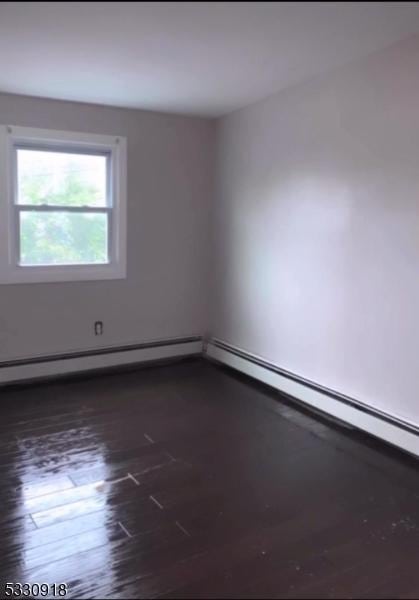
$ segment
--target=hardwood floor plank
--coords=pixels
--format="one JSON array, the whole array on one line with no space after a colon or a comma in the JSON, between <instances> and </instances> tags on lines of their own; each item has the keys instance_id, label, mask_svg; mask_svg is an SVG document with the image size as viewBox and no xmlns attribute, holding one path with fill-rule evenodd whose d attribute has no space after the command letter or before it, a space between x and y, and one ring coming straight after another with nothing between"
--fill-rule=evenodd
<instances>
[{"instance_id":1,"label":"hardwood floor plank","mask_svg":"<svg viewBox=\"0 0 419 600\"><path fill-rule=\"evenodd\" d=\"M114 485L104 484L99 487L90 485L79 488L75 488L75 491L83 490L84 493L87 487L88 496L80 500L60 505L53 508L49 508L36 512L31 513L31 517L38 528L44 527L100 511L106 508L111 509L111 508L136 497L140 500L138 489L129 478L124 480Z\"/></svg>"},{"instance_id":2,"label":"hardwood floor plank","mask_svg":"<svg viewBox=\"0 0 419 600\"><path fill-rule=\"evenodd\" d=\"M115 461L112 465L108 465L91 470L81 470L74 472L70 472L70 477L77 486L83 485L97 481L105 477L105 481L112 480L122 476L127 473L131 473L137 476L145 476L147 472L167 466L173 459L164 450L160 450L158 446L147 445L134 453L133 457L124 461L119 462Z\"/></svg>"},{"instance_id":3,"label":"hardwood floor plank","mask_svg":"<svg viewBox=\"0 0 419 600\"><path fill-rule=\"evenodd\" d=\"M115 525L113 528L98 528L66 538L65 544L62 539L42 545L42 552L39 547L25 550L22 555L23 571L29 571L34 568L74 555L79 554L97 548L108 545L111 541L120 539L125 540L125 533Z\"/></svg>"}]
</instances>

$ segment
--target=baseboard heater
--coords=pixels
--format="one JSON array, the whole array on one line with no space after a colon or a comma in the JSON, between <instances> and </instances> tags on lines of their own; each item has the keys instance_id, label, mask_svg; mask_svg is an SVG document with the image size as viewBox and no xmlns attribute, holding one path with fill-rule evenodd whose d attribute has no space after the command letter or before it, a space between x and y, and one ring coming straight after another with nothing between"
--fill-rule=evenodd
<instances>
[{"instance_id":1,"label":"baseboard heater","mask_svg":"<svg viewBox=\"0 0 419 600\"><path fill-rule=\"evenodd\" d=\"M203 354L202 353L203 345L202 336L188 336L190 337L174 338L147 342L139 344L114 347L98 348L84 351L74 352L0 362L0 385L29 381L44 378L55 377L73 373L98 370L121 366Z\"/></svg>"},{"instance_id":2,"label":"baseboard heater","mask_svg":"<svg viewBox=\"0 0 419 600\"><path fill-rule=\"evenodd\" d=\"M419 457L419 429L414 424L389 414L370 407L359 401L281 368L257 356L218 339L212 339L205 345L205 353L207 357L239 371L260 381L317 410L353 426L404 450Z\"/></svg>"}]
</instances>

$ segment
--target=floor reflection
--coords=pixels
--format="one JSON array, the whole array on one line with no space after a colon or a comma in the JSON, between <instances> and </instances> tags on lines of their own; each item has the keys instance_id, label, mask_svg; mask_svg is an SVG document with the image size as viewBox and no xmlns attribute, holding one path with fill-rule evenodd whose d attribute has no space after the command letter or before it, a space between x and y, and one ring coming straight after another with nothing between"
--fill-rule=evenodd
<instances>
[{"instance_id":1,"label":"floor reflection","mask_svg":"<svg viewBox=\"0 0 419 600\"><path fill-rule=\"evenodd\" d=\"M49 447L38 440L24 440L18 442L18 463L16 467L20 483L17 488L13 511L16 522L16 538L21 550L13 572L15 581L58 583L65 582L76 588L83 579L83 573L96 569L101 565L112 565L111 546L115 536L115 520L109 498L121 481L112 481L111 474L105 459L104 446L100 444L87 451L85 444L80 452L75 443L69 452L68 440L61 444L66 447L66 452L60 455L55 445L53 454L48 455ZM105 586L112 586L114 582L112 569L108 567L101 582ZM79 475L73 479L72 473ZM83 484L83 479L90 481ZM126 535L120 530L119 535Z\"/></svg>"}]
</instances>

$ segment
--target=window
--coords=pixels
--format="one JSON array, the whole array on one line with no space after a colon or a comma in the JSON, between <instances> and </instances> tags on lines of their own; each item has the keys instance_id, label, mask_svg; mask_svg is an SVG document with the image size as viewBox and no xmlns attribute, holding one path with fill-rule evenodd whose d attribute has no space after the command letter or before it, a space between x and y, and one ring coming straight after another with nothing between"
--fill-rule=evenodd
<instances>
[{"instance_id":1,"label":"window","mask_svg":"<svg viewBox=\"0 0 419 600\"><path fill-rule=\"evenodd\" d=\"M125 138L50 131L2 125L0 129L0 283L17 283L121 278L126 276L126 143Z\"/></svg>"}]
</instances>

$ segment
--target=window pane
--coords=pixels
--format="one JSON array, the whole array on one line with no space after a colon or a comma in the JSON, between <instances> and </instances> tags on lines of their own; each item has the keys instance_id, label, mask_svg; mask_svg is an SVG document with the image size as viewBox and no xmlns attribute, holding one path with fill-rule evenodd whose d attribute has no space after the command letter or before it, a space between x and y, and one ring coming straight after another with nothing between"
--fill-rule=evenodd
<instances>
[{"instance_id":1,"label":"window pane","mask_svg":"<svg viewBox=\"0 0 419 600\"><path fill-rule=\"evenodd\" d=\"M83 264L103 264L108 262L108 215L103 213L53 212L36 212L22 210L20 214L20 265L60 265Z\"/></svg>"},{"instance_id":2,"label":"window pane","mask_svg":"<svg viewBox=\"0 0 419 600\"><path fill-rule=\"evenodd\" d=\"M22 204L37 205L42 204L62 206L107 206L107 157L103 155L90 155L28 149L17 149L17 172L18 186L17 203Z\"/></svg>"}]
</instances>

